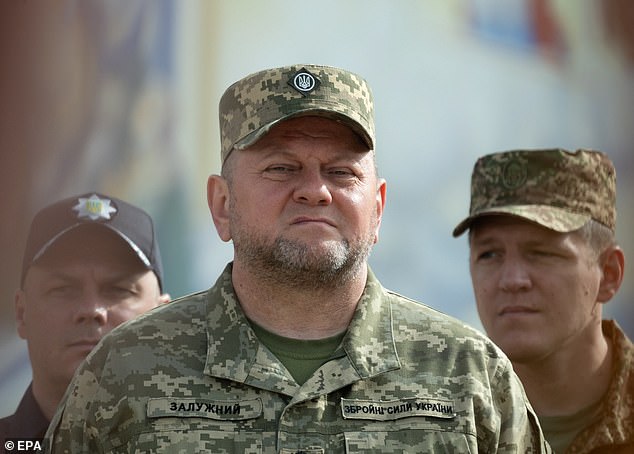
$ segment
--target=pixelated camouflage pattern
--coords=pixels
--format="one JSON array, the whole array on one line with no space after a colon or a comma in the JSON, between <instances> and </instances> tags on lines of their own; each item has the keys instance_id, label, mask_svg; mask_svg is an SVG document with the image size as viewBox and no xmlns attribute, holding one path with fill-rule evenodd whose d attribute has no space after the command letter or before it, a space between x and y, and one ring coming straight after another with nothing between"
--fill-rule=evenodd
<instances>
[{"instance_id":1,"label":"pixelated camouflage pattern","mask_svg":"<svg viewBox=\"0 0 634 454\"><path fill-rule=\"evenodd\" d=\"M598 151L581 149L574 152L561 149L544 149L540 150L515 150L487 155L477 160L472 173L470 215L454 229L453 236L458 237L470 226L474 219L485 215L502 214L518 216L559 232L568 232L579 229L592 218L614 231L616 223L616 174L612 163L606 154Z\"/></svg>"},{"instance_id":2,"label":"pixelated camouflage pattern","mask_svg":"<svg viewBox=\"0 0 634 454\"><path fill-rule=\"evenodd\" d=\"M520 383L503 353L488 338L458 321L428 307L384 289L371 273L339 353L317 370L301 387L278 359L258 341L238 303L232 284L230 264L209 291L191 295L152 311L112 331L80 367L46 435L54 453L281 453L446 453L535 453L550 452ZM414 411L417 401L425 404L426 416Z\"/></svg>"},{"instance_id":3,"label":"pixelated camouflage pattern","mask_svg":"<svg viewBox=\"0 0 634 454\"><path fill-rule=\"evenodd\" d=\"M295 116L312 114L330 117L344 121L363 139L369 149L374 149L375 134L374 123L373 100L370 88L365 80L356 74L333 67L305 64L269 69L252 74L232 84L225 92L220 100L219 109L221 140L221 155L223 163L234 148L241 149L248 147L264 134L277 122ZM318 79L317 87L310 91L301 91L293 87L292 82L293 76L304 69Z\"/></svg>"},{"instance_id":4,"label":"pixelated camouflage pattern","mask_svg":"<svg viewBox=\"0 0 634 454\"><path fill-rule=\"evenodd\" d=\"M631 341L620 328L617 323L611 320L602 320L603 333L612 345L614 362L613 369L613 377L607 393L603 398L602 414L597 423L587 428L578 434L564 454L617 454L634 453L634 346Z\"/></svg>"}]
</instances>

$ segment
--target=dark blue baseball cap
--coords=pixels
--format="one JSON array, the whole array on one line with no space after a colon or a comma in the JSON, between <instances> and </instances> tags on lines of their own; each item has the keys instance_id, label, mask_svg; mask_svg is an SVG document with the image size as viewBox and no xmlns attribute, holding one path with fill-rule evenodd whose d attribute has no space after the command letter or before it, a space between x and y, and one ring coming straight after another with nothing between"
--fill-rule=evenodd
<instances>
[{"instance_id":1,"label":"dark blue baseball cap","mask_svg":"<svg viewBox=\"0 0 634 454\"><path fill-rule=\"evenodd\" d=\"M152 218L142 209L116 198L95 192L93 192L64 199L47 206L40 210L32 220L23 259L21 280L23 284L28 268L33 264L58 240L63 236L71 234L80 227L88 225L100 226L117 235L127 244L145 267L156 274L162 291L163 275L162 264L157 237Z\"/></svg>"}]
</instances>

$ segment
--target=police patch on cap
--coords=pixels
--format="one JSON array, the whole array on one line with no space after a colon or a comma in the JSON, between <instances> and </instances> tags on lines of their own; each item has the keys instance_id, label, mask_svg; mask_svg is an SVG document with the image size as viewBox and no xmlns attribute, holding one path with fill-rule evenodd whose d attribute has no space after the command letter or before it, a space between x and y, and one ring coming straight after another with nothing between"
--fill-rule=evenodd
<instances>
[{"instance_id":1,"label":"police patch on cap","mask_svg":"<svg viewBox=\"0 0 634 454\"><path fill-rule=\"evenodd\" d=\"M102 199L97 195L93 194L88 198L82 197L78 198L78 202L72 209L77 212L77 216L79 219L83 218L87 218L93 221L101 219L107 220L111 219L111 215L117 212L116 207L112 205L112 201L106 198Z\"/></svg>"},{"instance_id":2,"label":"police patch on cap","mask_svg":"<svg viewBox=\"0 0 634 454\"><path fill-rule=\"evenodd\" d=\"M320 83L319 79L311 73L304 67L290 77L288 84L303 95L305 95L318 88Z\"/></svg>"}]
</instances>

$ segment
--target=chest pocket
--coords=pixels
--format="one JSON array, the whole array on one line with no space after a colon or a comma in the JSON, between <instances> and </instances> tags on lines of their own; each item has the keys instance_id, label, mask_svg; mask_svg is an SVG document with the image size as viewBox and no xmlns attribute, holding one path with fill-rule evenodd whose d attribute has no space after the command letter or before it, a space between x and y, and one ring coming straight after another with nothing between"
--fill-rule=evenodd
<instances>
[{"instance_id":1,"label":"chest pocket","mask_svg":"<svg viewBox=\"0 0 634 454\"><path fill-rule=\"evenodd\" d=\"M218 431L213 428L198 428L194 429L156 431L149 433L141 433L123 449L115 452L142 454L207 453L236 453L259 454L263 452L263 440L260 434L252 432L222 430Z\"/></svg>"},{"instance_id":2,"label":"chest pocket","mask_svg":"<svg viewBox=\"0 0 634 454\"><path fill-rule=\"evenodd\" d=\"M346 453L371 453L382 452L421 453L443 453L452 454L456 453L467 454L477 452L471 449L476 440L464 434L453 432L448 432L414 429L407 429L403 432L385 431L350 432L344 433ZM381 448L377 452L377 446Z\"/></svg>"}]
</instances>

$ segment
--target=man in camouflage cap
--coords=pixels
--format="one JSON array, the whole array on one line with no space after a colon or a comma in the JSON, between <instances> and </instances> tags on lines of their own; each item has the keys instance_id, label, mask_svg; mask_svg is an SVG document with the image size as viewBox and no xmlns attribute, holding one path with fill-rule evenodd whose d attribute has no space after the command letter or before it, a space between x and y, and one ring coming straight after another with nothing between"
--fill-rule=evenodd
<instances>
[{"instance_id":1,"label":"man in camouflage cap","mask_svg":"<svg viewBox=\"0 0 634 454\"><path fill-rule=\"evenodd\" d=\"M326 66L302 65L260 71L230 85L220 102L223 170L208 179L208 203L220 239L233 242L234 258L210 290L182 298L166 310L160 310L112 334L89 359L68 390L68 399L50 428L54 452L258 452L271 453L416 452L545 453L548 448L509 361L490 340L460 322L384 289L368 267L367 258L377 238L385 201L385 181L377 175L374 153L373 101L366 81L350 72Z\"/></svg>"},{"instance_id":2,"label":"man in camouflage cap","mask_svg":"<svg viewBox=\"0 0 634 454\"><path fill-rule=\"evenodd\" d=\"M634 453L634 346L614 321L602 319L602 306L616 294L623 278L624 256L615 239L616 213L616 179L614 166L604 153L588 150L545 149L541 150L516 150L484 156L477 161L473 170L470 214L452 233L457 237L469 228L470 271L479 314L485 330L510 358L539 417L545 436L556 453Z\"/></svg>"}]
</instances>

